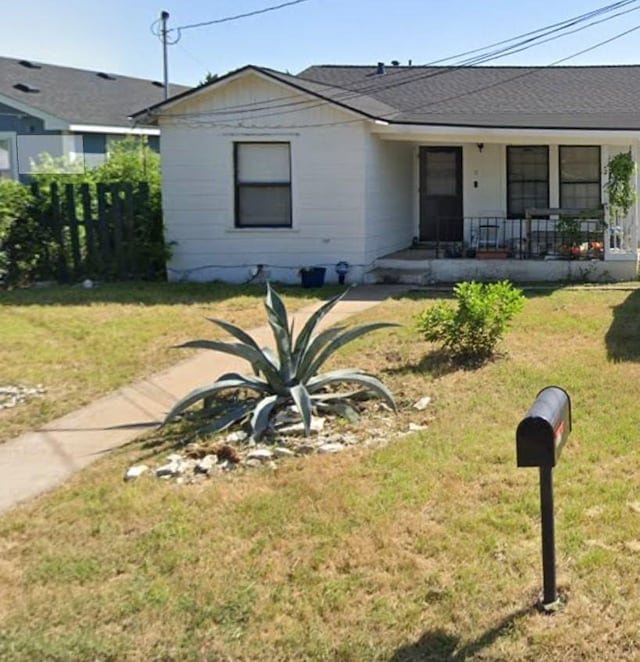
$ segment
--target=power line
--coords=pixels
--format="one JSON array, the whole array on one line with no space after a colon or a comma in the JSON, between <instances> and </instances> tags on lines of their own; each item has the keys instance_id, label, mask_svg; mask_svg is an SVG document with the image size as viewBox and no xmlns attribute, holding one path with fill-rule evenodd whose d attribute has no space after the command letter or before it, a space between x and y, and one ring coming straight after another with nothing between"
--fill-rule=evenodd
<instances>
[{"instance_id":1,"label":"power line","mask_svg":"<svg viewBox=\"0 0 640 662\"><path fill-rule=\"evenodd\" d=\"M319 101L312 99L286 102L290 99L296 99L299 95L280 97L273 100L240 104L217 111L202 112L202 116L229 115L241 113L252 113L252 119L276 116L320 107L329 102L343 103L371 92L379 93L407 84L452 73L458 70L502 58L575 33L640 9L636 6L581 26L573 30L566 29L597 16L601 16L626 6L636 4L639 0L623 0L575 17L487 46L491 48L496 45L510 43L521 37L538 34L535 40L527 39L502 49L467 59L454 66L406 76L399 80L391 81L385 85L373 84L368 80L360 87L343 88L344 92ZM443 58L434 62L442 62L448 59L454 59L471 52L478 52L484 49L476 49L448 58ZM582 51L546 66L552 66L583 53ZM398 78L399 73L408 71L400 68L390 70ZM416 70L432 66L433 63L410 68ZM310 81L328 87L337 87L318 81ZM603 45L620 37L616 37L595 46ZM439 100L427 105L433 105L451 98ZM563 26L564 33L555 34L561 29L557 26ZM418 109L422 106L410 109L410 111ZM171 117L180 117L179 113ZM186 116L196 116L190 113ZM522 77L520 73L516 78Z\"/></svg>"},{"instance_id":2,"label":"power line","mask_svg":"<svg viewBox=\"0 0 640 662\"><path fill-rule=\"evenodd\" d=\"M554 61L544 67L526 70L519 74L484 86L442 99L402 110L405 114L431 106L498 87L512 81L530 76L538 72L542 69L547 69L594 50L634 32L640 30L640 24L581 50ZM316 128L351 124L361 122L361 118L334 122L288 125L280 125L255 127L248 127L236 124L223 124L215 122L197 121L190 122L187 120L184 124L196 126L211 126L236 129L241 128L287 129ZM381 116L377 119L385 120L393 118ZM196 115L186 114L182 117L192 117Z\"/></svg>"},{"instance_id":3,"label":"power line","mask_svg":"<svg viewBox=\"0 0 640 662\"><path fill-rule=\"evenodd\" d=\"M192 24L183 25L173 29L179 33L186 30L203 27L211 25L224 23L254 16L278 10L305 2L310 0L291 0L277 5L271 6L261 9L235 15Z\"/></svg>"}]
</instances>

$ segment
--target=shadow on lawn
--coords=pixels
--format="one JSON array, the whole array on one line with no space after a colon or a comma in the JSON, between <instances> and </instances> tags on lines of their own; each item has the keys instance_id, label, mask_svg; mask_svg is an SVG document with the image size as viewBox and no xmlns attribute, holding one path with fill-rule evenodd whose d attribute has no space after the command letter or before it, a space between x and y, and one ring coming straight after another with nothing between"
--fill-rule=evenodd
<instances>
[{"instance_id":1,"label":"shadow on lawn","mask_svg":"<svg viewBox=\"0 0 640 662\"><path fill-rule=\"evenodd\" d=\"M621 362L625 361L640 362L640 290L633 290L623 302L613 308L613 321L605 336L608 358L611 362Z\"/></svg>"},{"instance_id":2,"label":"shadow on lawn","mask_svg":"<svg viewBox=\"0 0 640 662\"><path fill-rule=\"evenodd\" d=\"M78 285L56 285L40 288L20 288L4 291L0 290L0 305L13 306L74 306L106 303L119 304L132 304L144 306L165 305L185 305L199 303L215 303L241 296L255 297L258 304L266 292L266 285L235 285L218 282L204 283L175 283L132 281L119 283L104 283L88 289ZM298 286L284 286L275 284L279 294L311 302L332 296L343 290L345 287L329 286L317 289L305 289Z\"/></svg>"},{"instance_id":3,"label":"shadow on lawn","mask_svg":"<svg viewBox=\"0 0 640 662\"><path fill-rule=\"evenodd\" d=\"M478 638L459 648L461 638L441 630L436 630L425 633L417 642L403 646L397 650L390 659L391 662L462 662L471 658L511 631L518 620L523 617L534 612L535 607L528 607L516 611Z\"/></svg>"}]
</instances>

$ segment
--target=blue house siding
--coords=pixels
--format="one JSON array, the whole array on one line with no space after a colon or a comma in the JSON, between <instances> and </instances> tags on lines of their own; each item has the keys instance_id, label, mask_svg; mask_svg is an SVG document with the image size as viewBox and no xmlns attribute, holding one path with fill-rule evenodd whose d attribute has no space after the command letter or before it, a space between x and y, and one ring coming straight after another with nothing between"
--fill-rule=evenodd
<instances>
[{"instance_id":1,"label":"blue house siding","mask_svg":"<svg viewBox=\"0 0 640 662\"><path fill-rule=\"evenodd\" d=\"M10 106L0 103L0 132L12 132L21 134L36 133L40 133L45 132L44 123L41 119L27 114Z\"/></svg>"}]
</instances>

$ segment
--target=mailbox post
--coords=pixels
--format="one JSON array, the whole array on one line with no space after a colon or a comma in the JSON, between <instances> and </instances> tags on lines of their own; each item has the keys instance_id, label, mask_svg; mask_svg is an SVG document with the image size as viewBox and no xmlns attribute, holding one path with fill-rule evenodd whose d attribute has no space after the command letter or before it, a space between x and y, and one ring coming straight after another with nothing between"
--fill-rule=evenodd
<instances>
[{"instance_id":1,"label":"mailbox post","mask_svg":"<svg viewBox=\"0 0 640 662\"><path fill-rule=\"evenodd\" d=\"M516 431L516 451L518 467L539 467L540 480L543 576L543 594L542 607L546 610L552 609L557 601L555 561L555 545L553 487L553 470L571 430L571 401L566 391L560 387L550 386L539 392L533 405L519 424Z\"/></svg>"}]
</instances>

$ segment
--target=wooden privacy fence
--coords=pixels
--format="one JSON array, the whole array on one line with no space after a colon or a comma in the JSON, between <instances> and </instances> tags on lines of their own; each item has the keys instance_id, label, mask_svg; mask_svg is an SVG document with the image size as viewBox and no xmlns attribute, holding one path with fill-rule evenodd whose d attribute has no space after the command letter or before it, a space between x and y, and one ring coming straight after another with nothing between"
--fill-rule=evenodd
<instances>
[{"instance_id":1,"label":"wooden privacy fence","mask_svg":"<svg viewBox=\"0 0 640 662\"><path fill-rule=\"evenodd\" d=\"M47 240L42 252L43 270L53 275L61 282L71 282L86 278L95 278L105 280L123 280L136 278L161 279L165 277L166 250L159 204L152 204L148 183L58 184L54 182L45 191L35 183L32 188L38 202L39 215L38 222Z\"/></svg>"}]
</instances>

